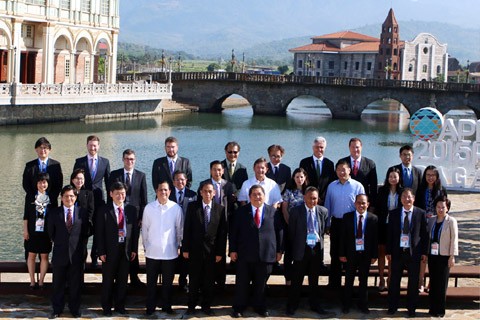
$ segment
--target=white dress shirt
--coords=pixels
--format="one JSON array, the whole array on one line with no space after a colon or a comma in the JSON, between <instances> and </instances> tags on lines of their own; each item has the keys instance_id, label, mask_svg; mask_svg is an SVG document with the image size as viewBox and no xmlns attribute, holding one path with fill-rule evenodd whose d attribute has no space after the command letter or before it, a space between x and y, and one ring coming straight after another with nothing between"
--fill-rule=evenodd
<instances>
[{"instance_id":1,"label":"white dress shirt","mask_svg":"<svg viewBox=\"0 0 480 320\"><path fill-rule=\"evenodd\" d=\"M283 201L282 198L279 186L274 180L266 177L263 181L259 181L254 177L245 181L242 185L240 192L238 196L238 201L249 202L249 196L248 196L250 188L254 185L258 185L262 186L265 192L265 203L272 206Z\"/></svg>"}]
</instances>

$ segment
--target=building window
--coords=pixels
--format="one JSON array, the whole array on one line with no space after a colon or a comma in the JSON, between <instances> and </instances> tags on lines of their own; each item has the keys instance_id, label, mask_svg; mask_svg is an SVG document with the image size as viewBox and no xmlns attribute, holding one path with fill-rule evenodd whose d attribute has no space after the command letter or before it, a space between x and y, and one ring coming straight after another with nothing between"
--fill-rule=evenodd
<instances>
[{"instance_id":1,"label":"building window","mask_svg":"<svg viewBox=\"0 0 480 320\"><path fill-rule=\"evenodd\" d=\"M321 60L317 60L317 64L316 62L317 66L316 67L317 69L321 68Z\"/></svg>"},{"instance_id":2,"label":"building window","mask_svg":"<svg viewBox=\"0 0 480 320\"><path fill-rule=\"evenodd\" d=\"M21 37L24 38L33 38L34 32L34 26L32 25L22 25L21 33Z\"/></svg>"},{"instance_id":3,"label":"building window","mask_svg":"<svg viewBox=\"0 0 480 320\"><path fill-rule=\"evenodd\" d=\"M348 67L348 63L346 60L344 63L344 69L346 70Z\"/></svg>"},{"instance_id":4,"label":"building window","mask_svg":"<svg viewBox=\"0 0 480 320\"><path fill-rule=\"evenodd\" d=\"M68 10L70 10L71 6L71 0L61 0L60 5L61 9Z\"/></svg>"},{"instance_id":5,"label":"building window","mask_svg":"<svg viewBox=\"0 0 480 320\"><path fill-rule=\"evenodd\" d=\"M355 62L355 70L359 70L360 63L359 62Z\"/></svg>"},{"instance_id":6,"label":"building window","mask_svg":"<svg viewBox=\"0 0 480 320\"><path fill-rule=\"evenodd\" d=\"M391 38L388 38L387 41L388 44L391 44Z\"/></svg>"},{"instance_id":7,"label":"building window","mask_svg":"<svg viewBox=\"0 0 480 320\"><path fill-rule=\"evenodd\" d=\"M329 69L334 69L335 64L334 61L329 61Z\"/></svg>"},{"instance_id":8,"label":"building window","mask_svg":"<svg viewBox=\"0 0 480 320\"><path fill-rule=\"evenodd\" d=\"M422 72L425 73L427 72L427 68L428 68L427 64L424 64L422 68Z\"/></svg>"},{"instance_id":9,"label":"building window","mask_svg":"<svg viewBox=\"0 0 480 320\"><path fill-rule=\"evenodd\" d=\"M411 72L413 71L413 64L409 64L408 71Z\"/></svg>"},{"instance_id":10,"label":"building window","mask_svg":"<svg viewBox=\"0 0 480 320\"><path fill-rule=\"evenodd\" d=\"M386 55L391 55L391 50L392 49L388 48L386 50Z\"/></svg>"},{"instance_id":11,"label":"building window","mask_svg":"<svg viewBox=\"0 0 480 320\"><path fill-rule=\"evenodd\" d=\"M65 77L67 80L70 76L70 59L67 59L66 57L65 62Z\"/></svg>"},{"instance_id":12,"label":"building window","mask_svg":"<svg viewBox=\"0 0 480 320\"><path fill-rule=\"evenodd\" d=\"M26 0L26 2L27 4L42 5L44 6L46 4L46 0Z\"/></svg>"},{"instance_id":13,"label":"building window","mask_svg":"<svg viewBox=\"0 0 480 320\"><path fill-rule=\"evenodd\" d=\"M372 62L368 62L367 65L367 69L369 72L372 68Z\"/></svg>"},{"instance_id":14,"label":"building window","mask_svg":"<svg viewBox=\"0 0 480 320\"><path fill-rule=\"evenodd\" d=\"M333 77L334 75L334 73L329 73L328 76Z\"/></svg>"},{"instance_id":15,"label":"building window","mask_svg":"<svg viewBox=\"0 0 480 320\"><path fill-rule=\"evenodd\" d=\"M441 66L439 65L437 65L437 75L441 74Z\"/></svg>"},{"instance_id":16,"label":"building window","mask_svg":"<svg viewBox=\"0 0 480 320\"><path fill-rule=\"evenodd\" d=\"M110 5L110 0L101 0L101 13L102 15L106 15L108 16L110 12L109 13Z\"/></svg>"},{"instance_id":17,"label":"building window","mask_svg":"<svg viewBox=\"0 0 480 320\"><path fill-rule=\"evenodd\" d=\"M85 60L85 65L84 72L85 70L84 81L85 83L89 83L90 81L90 73L91 69L90 64L90 60Z\"/></svg>"},{"instance_id":18,"label":"building window","mask_svg":"<svg viewBox=\"0 0 480 320\"><path fill-rule=\"evenodd\" d=\"M302 71L300 69L298 72L299 77L300 76L302 76Z\"/></svg>"},{"instance_id":19,"label":"building window","mask_svg":"<svg viewBox=\"0 0 480 320\"><path fill-rule=\"evenodd\" d=\"M397 71L398 65L397 67L397 63L394 63L393 66L393 70L396 71Z\"/></svg>"},{"instance_id":20,"label":"building window","mask_svg":"<svg viewBox=\"0 0 480 320\"><path fill-rule=\"evenodd\" d=\"M320 72L316 72L316 77L320 77Z\"/></svg>"},{"instance_id":21,"label":"building window","mask_svg":"<svg viewBox=\"0 0 480 320\"><path fill-rule=\"evenodd\" d=\"M298 60L298 68L302 68L303 66L303 60Z\"/></svg>"},{"instance_id":22,"label":"building window","mask_svg":"<svg viewBox=\"0 0 480 320\"><path fill-rule=\"evenodd\" d=\"M84 12L90 12L91 10L91 0L81 0L81 11Z\"/></svg>"},{"instance_id":23,"label":"building window","mask_svg":"<svg viewBox=\"0 0 480 320\"><path fill-rule=\"evenodd\" d=\"M379 54L382 55L383 55L383 48L380 48L379 50Z\"/></svg>"},{"instance_id":24,"label":"building window","mask_svg":"<svg viewBox=\"0 0 480 320\"><path fill-rule=\"evenodd\" d=\"M398 54L398 49L395 48L394 51L393 51L395 56L399 55Z\"/></svg>"},{"instance_id":25,"label":"building window","mask_svg":"<svg viewBox=\"0 0 480 320\"><path fill-rule=\"evenodd\" d=\"M394 44L397 44L397 38L394 38Z\"/></svg>"},{"instance_id":26,"label":"building window","mask_svg":"<svg viewBox=\"0 0 480 320\"><path fill-rule=\"evenodd\" d=\"M428 49L426 46L423 50L424 54L427 54L428 53Z\"/></svg>"},{"instance_id":27,"label":"building window","mask_svg":"<svg viewBox=\"0 0 480 320\"><path fill-rule=\"evenodd\" d=\"M392 28L390 26L388 29L389 34L392 30Z\"/></svg>"}]
</instances>

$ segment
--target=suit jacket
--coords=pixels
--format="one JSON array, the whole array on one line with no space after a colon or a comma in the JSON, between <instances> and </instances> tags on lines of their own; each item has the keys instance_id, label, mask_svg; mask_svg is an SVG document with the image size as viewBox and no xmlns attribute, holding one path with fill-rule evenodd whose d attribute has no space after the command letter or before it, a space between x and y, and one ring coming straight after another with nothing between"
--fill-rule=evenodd
<instances>
[{"instance_id":1,"label":"suit jacket","mask_svg":"<svg viewBox=\"0 0 480 320\"><path fill-rule=\"evenodd\" d=\"M95 235L97 243L97 250L98 256L106 255L108 260L111 256L114 260L119 253L118 246L118 224L113 204L108 204L101 208L99 213L96 218L95 231ZM136 208L128 204L124 206L124 214L126 221L125 258L129 261L132 252L138 253L138 236L139 230L136 215Z\"/></svg>"},{"instance_id":2,"label":"suit jacket","mask_svg":"<svg viewBox=\"0 0 480 320\"><path fill-rule=\"evenodd\" d=\"M58 207L58 197L63 186L63 175L60 163L52 158L49 158L47 164L47 168L46 170L50 177L47 192L49 196L51 203L53 207ZM37 186L35 180L36 175L40 172L38 159L36 159L26 163L25 168L23 174L22 184L27 196L34 196L37 192Z\"/></svg>"},{"instance_id":3,"label":"suit jacket","mask_svg":"<svg viewBox=\"0 0 480 320\"><path fill-rule=\"evenodd\" d=\"M414 166L412 166L412 173L413 181L411 189L413 189L414 193L415 195L421 182L422 178L422 171L418 168ZM402 164L399 164L394 166L396 168L400 171L400 178L402 182L402 186L403 184L405 186L403 182L403 169Z\"/></svg>"},{"instance_id":4,"label":"suit jacket","mask_svg":"<svg viewBox=\"0 0 480 320\"><path fill-rule=\"evenodd\" d=\"M147 193L146 174L138 170L134 169L130 180L130 188L128 188L125 201L126 203L135 207L137 211L137 221L141 221L143 214L144 209L148 202ZM125 183L125 179L124 168L123 168L112 171L109 178L108 191L111 185L115 182L120 182ZM108 203L112 202L111 196L108 196Z\"/></svg>"},{"instance_id":5,"label":"suit jacket","mask_svg":"<svg viewBox=\"0 0 480 320\"><path fill-rule=\"evenodd\" d=\"M426 187L420 185L417 190L415 197L415 200L414 205L422 209L426 210L426 199L425 195L426 191ZM437 197L443 195L447 196L447 192L445 187L442 186L441 189L437 190L436 194L431 196L432 198L432 202Z\"/></svg>"},{"instance_id":6,"label":"suit jacket","mask_svg":"<svg viewBox=\"0 0 480 320\"><path fill-rule=\"evenodd\" d=\"M286 183L290 180L292 176L290 167L282 163L279 164L279 166L278 170L276 174L273 173L273 166L269 161L268 166L268 170L266 174L267 177L273 180L279 185L281 193L284 190Z\"/></svg>"},{"instance_id":7,"label":"suit jacket","mask_svg":"<svg viewBox=\"0 0 480 320\"><path fill-rule=\"evenodd\" d=\"M276 254L283 252L283 235L281 215L275 215L276 209L268 205L264 204L262 225L258 229L253 219L252 205L249 203L238 209L234 215L233 223L229 238L230 252L237 252L239 260L247 262L257 262L276 263Z\"/></svg>"},{"instance_id":8,"label":"suit jacket","mask_svg":"<svg viewBox=\"0 0 480 320\"><path fill-rule=\"evenodd\" d=\"M189 252L189 259L196 260L200 260L213 255L216 256L224 256L226 249L226 242L227 232L225 216L223 213L224 207L212 201L212 205L210 215L210 221L206 231L202 200L200 200L190 205L188 208L184 225L182 247L183 252Z\"/></svg>"},{"instance_id":9,"label":"suit jacket","mask_svg":"<svg viewBox=\"0 0 480 320\"><path fill-rule=\"evenodd\" d=\"M352 165L350 155L340 160L346 160L351 166L351 177L356 180L362 184L368 197L369 197L369 201L373 207L376 203L378 185L378 181L376 169L376 165L374 161L368 158L361 156L360 166L356 176L354 174L353 165Z\"/></svg>"},{"instance_id":10,"label":"suit jacket","mask_svg":"<svg viewBox=\"0 0 480 320\"><path fill-rule=\"evenodd\" d=\"M92 191L84 189L81 189L79 193L78 194L76 204L77 205L81 208L85 209L87 211L87 215L89 223L89 235L92 235L94 230L93 229L93 216L95 209L93 193Z\"/></svg>"},{"instance_id":11,"label":"suit jacket","mask_svg":"<svg viewBox=\"0 0 480 320\"><path fill-rule=\"evenodd\" d=\"M439 248L439 254L443 256L454 256L458 255L458 227L456 219L447 214L444 220L442 231L440 235ZM432 229L436 223L437 216L434 216L428 219L428 225L427 229L429 237L429 245L431 242L431 233Z\"/></svg>"},{"instance_id":12,"label":"suit jacket","mask_svg":"<svg viewBox=\"0 0 480 320\"><path fill-rule=\"evenodd\" d=\"M157 190L158 184L165 181L169 183L171 191L174 188L173 183L173 178L169 166L168 160L166 156L165 157L157 158L154 162L152 168L152 182L154 190ZM187 179L187 188L190 188L192 183L192 171L189 159L182 157L178 156L175 165L175 171L180 170L186 173Z\"/></svg>"},{"instance_id":13,"label":"suit jacket","mask_svg":"<svg viewBox=\"0 0 480 320\"><path fill-rule=\"evenodd\" d=\"M340 246L339 257L347 257L347 261L352 261L356 253L355 232L357 228L358 220L355 224L355 218L356 212L355 211L344 214L343 218L342 231L340 241ZM368 260L374 259L378 258L378 239L377 235L378 231L378 219L376 215L368 212L366 219L364 233L364 254Z\"/></svg>"},{"instance_id":14,"label":"suit jacket","mask_svg":"<svg viewBox=\"0 0 480 320\"><path fill-rule=\"evenodd\" d=\"M74 209L74 218L73 225L70 235L67 231L64 212L64 207L60 206L51 211L50 217L48 219L48 232L54 246L53 245L52 265L56 267L61 267L70 264L84 264L85 240L88 236L88 215L85 209L75 206Z\"/></svg>"},{"instance_id":15,"label":"suit jacket","mask_svg":"<svg viewBox=\"0 0 480 320\"><path fill-rule=\"evenodd\" d=\"M299 167L303 168L307 173L309 181L309 186L313 186L319 189L319 193L320 199L319 203L322 204L324 203L328 185L332 182L337 179L335 171L333 162L324 156L322 163L322 167L320 179L317 178L316 168L312 156L310 156L301 160Z\"/></svg>"},{"instance_id":16,"label":"suit jacket","mask_svg":"<svg viewBox=\"0 0 480 320\"><path fill-rule=\"evenodd\" d=\"M225 218L228 222L230 215L234 213L235 207L235 203L236 199L234 195L235 191L235 188L233 184L222 178L220 185L220 199L222 207L223 205ZM206 182L212 182L212 179L208 179L201 182L199 186ZM196 195L200 195L200 186L198 190Z\"/></svg>"},{"instance_id":17,"label":"suit jacket","mask_svg":"<svg viewBox=\"0 0 480 320\"><path fill-rule=\"evenodd\" d=\"M228 165L226 160L225 159L221 162L224 168L224 173L222 176L222 178L230 182L235 185L236 190L234 191L240 190L244 181L248 179L248 175L246 167L237 161L235 166L233 175L231 177L228 169Z\"/></svg>"},{"instance_id":18,"label":"suit jacket","mask_svg":"<svg viewBox=\"0 0 480 320\"><path fill-rule=\"evenodd\" d=\"M73 170L80 168L84 169L85 173L85 188L92 191L94 196L95 207L99 208L105 204L104 198L103 187L102 181L107 188L108 184L108 181L110 173L110 167L109 160L105 158L98 156L98 161L96 174L92 181L92 179L88 162L88 158L89 157L85 156L77 159L76 158Z\"/></svg>"},{"instance_id":19,"label":"suit jacket","mask_svg":"<svg viewBox=\"0 0 480 320\"><path fill-rule=\"evenodd\" d=\"M197 194L193 191L189 189L187 186L184 190L183 201L182 203L178 203L177 198L176 192L176 188L174 187L171 192L169 198L172 201L176 203L179 204L182 209L183 215L182 222L183 220L184 223L187 210L190 204L196 202L197 200Z\"/></svg>"},{"instance_id":20,"label":"suit jacket","mask_svg":"<svg viewBox=\"0 0 480 320\"><path fill-rule=\"evenodd\" d=\"M412 258L419 261L422 255L427 255L428 241L428 236L425 215L425 211L417 207L413 207L412 213L410 233L410 251ZM397 259L401 255L400 241L402 218L402 207L401 207L389 212L389 222L387 226L387 236L386 255L390 254L393 258Z\"/></svg>"},{"instance_id":21,"label":"suit jacket","mask_svg":"<svg viewBox=\"0 0 480 320\"><path fill-rule=\"evenodd\" d=\"M292 251L292 256L294 261L300 261L303 259L304 255L307 237L307 213L305 205L301 204L292 208L289 212L288 235L289 235L290 247ZM327 217L328 217L328 212L325 207L317 205L315 208L316 218L318 222L318 234L320 237L320 245L323 250L324 244L324 235Z\"/></svg>"}]
</instances>

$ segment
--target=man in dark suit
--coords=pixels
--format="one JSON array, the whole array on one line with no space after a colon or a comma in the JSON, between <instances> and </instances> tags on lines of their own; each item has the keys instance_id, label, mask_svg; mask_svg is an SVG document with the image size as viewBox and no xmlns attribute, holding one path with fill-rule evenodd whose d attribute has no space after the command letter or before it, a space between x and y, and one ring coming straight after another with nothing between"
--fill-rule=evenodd
<instances>
[{"instance_id":1,"label":"man in dark suit","mask_svg":"<svg viewBox=\"0 0 480 320\"><path fill-rule=\"evenodd\" d=\"M324 233L328 214L327 209L318 204L319 197L317 188L310 186L305 190L304 199L304 204L293 207L290 211L288 227L289 240L293 258L292 275L292 281L287 304L287 315L292 316L298 307L301 295L302 284L305 274L308 274L309 292L309 303L312 310L323 316L328 314L319 304L319 290L318 281L323 259Z\"/></svg>"},{"instance_id":2,"label":"man in dark suit","mask_svg":"<svg viewBox=\"0 0 480 320\"><path fill-rule=\"evenodd\" d=\"M223 213L227 226L227 234L228 232L229 224L236 205L235 188L233 184L222 178L224 172L224 168L221 162L217 160L215 160L210 163L210 172L211 178L206 180L202 181L200 185L207 182L211 182L213 184L215 191L214 201L223 207ZM215 281L219 290L223 290L225 286L226 276L226 254L224 250L222 258L218 263L215 263ZM197 193L201 194L199 189Z\"/></svg>"},{"instance_id":3,"label":"man in dark suit","mask_svg":"<svg viewBox=\"0 0 480 320\"><path fill-rule=\"evenodd\" d=\"M136 157L134 150L130 149L126 149L123 153L123 159L124 167L120 169L112 171L109 180L109 187L115 182L123 182L126 186L126 193L125 204L131 205L136 208L136 215L138 227L140 228L144 209L148 202L147 197L147 193L146 174L134 168L135 167ZM130 283L135 286L143 286L143 284L138 277L139 266L138 255L136 255L134 260L130 264ZM113 199L109 196L109 204ZM136 236L139 236L139 231Z\"/></svg>"},{"instance_id":4,"label":"man in dark suit","mask_svg":"<svg viewBox=\"0 0 480 320\"><path fill-rule=\"evenodd\" d=\"M49 174L49 185L47 191L52 207L58 207L58 197L62 188L63 182L63 175L60 163L52 158L49 158L49 154L51 150L51 143L44 137L40 137L35 144L35 150L37 154L37 159L27 162L23 174L22 184L26 194L26 198L32 199L37 192L37 186L35 182L35 177L41 172L45 172Z\"/></svg>"},{"instance_id":5,"label":"man in dark suit","mask_svg":"<svg viewBox=\"0 0 480 320\"><path fill-rule=\"evenodd\" d=\"M215 202L215 190L213 184L209 179L201 184L200 189L201 199L188 207L187 213L184 225L183 241L182 243L183 257L188 260L189 279L190 283L187 315L193 315L198 301L198 294L201 289L203 299L201 304L202 310L207 316L214 316L211 306L213 299L213 291L215 279L215 265L221 261L225 254L227 230L223 206Z\"/></svg>"},{"instance_id":6,"label":"man in dark suit","mask_svg":"<svg viewBox=\"0 0 480 320\"><path fill-rule=\"evenodd\" d=\"M225 151L226 158L221 162L225 169L224 174L222 178L234 184L237 191L241 189L243 182L248 179L247 167L238 162L238 158L240 153L240 145L235 141L231 141L226 144L224 149Z\"/></svg>"},{"instance_id":7,"label":"man in dark suit","mask_svg":"<svg viewBox=\"0 0 480 320\"><path fill-rule=\"evenodd\" d=\"M73 169L82 168L85 172L85 188L93 192L95 209L94 213L93 222L95 223L98 211L105 203L103 184L104 183L106 188L108 187L108 183L110 172L110 167L109 160L98 155L98 152L100 148L100 140L98 136L94 135L87 136L87 150L88 152L86 156L76 159ZM91 252L92 265L97 267L97 260L98 256L96 252L97 247L94 236Z\"/></svg>"},{"instance_id":8,"label":"man in dark suit","mask_svg":"<svg viewBox=\"0 0 480 320\"><path fill-rule=\"evenodd\" d=\"M48 233L54 245L52 258L53 284L52 305L53 309L52 318L56 318L60 316L64 309L65 301L65 288L68 284L69 298L68 306L73 317L81 317L80 309L81 287L83 283L84 249L85 243L84 239L88 237L89 220L87 212L83 209L75 205L76 197L74 186L68 185L61 190L61 199L62 205L51 212L48 222Z\"/></svg>"},{"instance_id":9,"label":"man in dark suit","mask_svg":"<svg viewBox=\"0 0 480 320\"><path fill-rule=\"evenodd\" d=\"M400 295L400 286L403 270L407 268L408 272L407 305L409 317L415 317L415 313L419 295L418 286L420 265L421 261L426 261L428 249L428 235L424 210L413 206L415 198L413 190L409 188L405 188L401 195L401 199L402 207L394 210L390 211L388 224L386 254L387 258L390 262L391 272L391 278L388 293L388 314L393 315L397 311Z\"/></svg>"},{"instance_id":10,"label":"man in dark suit","mask_svg":"<svg viewBox=\"0 0 480 320\"><path fill-rule=\"evenodd\" d=\"M399 169L402 174L400 177L402 183L405 188L411 188L415 194L421 182L422 178L422 171L418 168L412 165L413 155L414 157L414 151L412 147L408 145L405 145L400 148L399 152L401 161L402 162L394 167Z\"/></svg>"},{"instance_id":11,"label":"man in dark suit","mask_svg":"<svg viewBox=\"0 0 480 320\"><path fill-rule=\"evenodd\" d=\"M187 210L190 204L197 201L197 196L196 192L192 191L187 187L188 181L186 173L182 171L178 170L174 172L174 178L173 183L174 187L168 199L178 204L182 209L183 216L182 219L182 223L184 223ZM187 263L184 258L182 254L180 254L177 260L177 267L179 271L179 275L178 282L180 287L187 291L187 280L188 268Z\"/></svg>"},{"instance_id":12,"label":"man in dark suit","mask_svg":"<svg viewBox=\"0 0 480 320\"><path fill-rule=\"evenodd\" d=\"M265 192L260 185L255 185L250 188L249 193L250 203L238 209L233 218L233 226L230 233L229 243L230 247L230 257L232 261L237 262L236 278L235 283L235 293L232 317L237 318L242 317L242 313L247 306L247 302L249 293L249 285L252 281L253 288L252 299L254 309L259 316L266 317L270 316L266 308L265 293L266 281L271 272L273 264L279 261L282 256L283 244L283 233L281 220L281 216L275 214L275 208L265 204Z\"/></svg>"},{"instance_id":13,"label":"man in dark suit","mask_svg":"<svg viewBox=\"0 0 480 320\"><path fill-rule=\"evenodd\" d=\"M342 233L340 244L339 260L345 264L346 276L343 297L343 313L349 313L352 298L353 286L355 276L358 272L359 283L358 302L358 307L362 313L366 314L370 313L368 306L368 292L367 294L369 269L371 264L375 263L378 257L378 241L377 237L378 231L378 220L377 216L367 211L369 204L368 196L364 194L360 194L356 196L355 205L356 211L347 213L343 216Z\"/></svg>"},{"instance_id":14,"label":"man in dark suit","mask_svg":"<svg viewBox=\"0 0 480 320\"><path fill-rule=\"evenodd\" d=\"M376 165L374 161L368 158L362 156L362 141L358 138L350 138L349 145L350 155L342 159L349 161L352 169L351 172L351 177L362 184L369 199L370 203L375 204L377 196L378 182L376 169ZM370 207L370 211L373 211L373 207Z\"/></svg>"},{"instance_id":15,"label":"man in dark suit","mask_svg":"<svg viewBox=\"0 0 480 320\"><path fill-rule=\"evenodd\" d=\"M309 183L309 185L317 188L319 192L319 204L323 206L325 199L326 192L329 184L336 179L336 176L333 162L324 156L327 145L326 139L322 137L316 137L312 146L313 156L302 159L299 165L302 168L307 172Z\"/></svg>"},{"instance_id":16,"label":"man in dark suit","mask_svg":"<svg viewBox=\"0 0 480 320\"><path fill-rule=\"evenodd\" d=\"M137 254L138 244L138 233L137 212L135 207L125 203L126 193L126 187L124 183L116 181L111 185L109 194L113 201L109 204L103 207L97 216L95 237L97 237L98 252L102 265L102 297L101 302L104 316L111 316L112 299L114 297L115 311L121 314L126 314L125 305L127 290L128 274L130 261L134 259Z\"/></svg>"},{"instance_id":17,"label":"man in dark suit","mask_svg":"<svg viewBox=\"0 0 480 320\"><path fill-rule=\"evenodd\" d=\"M178 140L174 137L167 137L165 140L165 147L166 155L165 157L157 158L154 162L152 168L152 183L155 190L156 190L159 184L166 181L169 183L170 189L172 191L174 186L173 182L174 176L175 171L182 171L186 174L187 182L187 187L190 188L192 183L192 171L189 159L182 157L178 156Z\"/></svg>"},{"instance_id":18,"label":"man in dark suit","mask_svg":"<svg viewBox=\"0 0 480 320\"><path fill-rule=\"evenodd\" d=\"M279 186L282 193L286 184L292 177L291 171L290 167L280 162L285 153L285 149L279 145L272 145L268 148L268 152L270 160L268 164L268 170L266 174L267 177L275 181Z\"/></svg>"}]
</instances>

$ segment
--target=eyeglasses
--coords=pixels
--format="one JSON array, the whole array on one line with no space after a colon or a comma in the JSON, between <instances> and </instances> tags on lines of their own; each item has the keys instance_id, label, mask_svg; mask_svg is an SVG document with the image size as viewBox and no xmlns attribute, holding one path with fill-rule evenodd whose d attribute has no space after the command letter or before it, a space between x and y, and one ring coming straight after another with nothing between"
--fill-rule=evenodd
<instances>
[{"instance_id":1,"label":"eyeglasses","mask_svg":"<svg viewBox=\"0 0 480 320\"><path fill-rule=\"evenodd\" d=\"M240 152L238 151L227 151L228 154L237 154Z\"/></svg>"},{"instance_id":2,"label":"eyeglasses","mask_svg":"<svg viewBox=\"0 0 480 320\"><path fill-rule=\"evenodd\" d=\"M280 158L283 156L279 155L275 155L273 154L269 156L272 158Z\"/></svg>"},{"instance_id":3,"label":"eyeglasses","mask_svg":"<svg viewBox=\"0 0 480 320\"><path fill-rule=\"evenodd\" d=\"M134 161L137 159L133 158L124 158L124 160L129 161Z\"/></svg>"}]
</instances>

